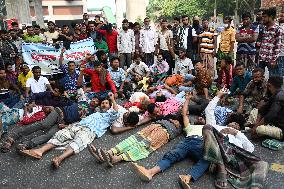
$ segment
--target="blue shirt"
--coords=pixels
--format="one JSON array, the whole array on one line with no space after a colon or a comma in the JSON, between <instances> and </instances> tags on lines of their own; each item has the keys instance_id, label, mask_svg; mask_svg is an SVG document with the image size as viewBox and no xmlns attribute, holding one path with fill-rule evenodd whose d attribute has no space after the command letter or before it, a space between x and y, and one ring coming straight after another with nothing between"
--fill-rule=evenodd
<instances>
[{"instance_id":1,"label":"blue shirt","mask_svg":"<svg viewBox=\"0 0 284 189\"><path fill-rule=\"evenodd\" d=\"M61 82L64 86L65 90L77 90L77 81L80 73L77 69L73 75L70 74L68 70L68 65L66 64L64 64L60 66L60 68L62 71L64 75L64 76L61 80ZM85 84L84 79L83 77L83 85Z\"/></svg>"},{"instance_id":2,"label":"blue shirt","mask_svg":"<svg viewBox=\"0 0 284 189\"><path fill-rule=\"evenodd\" d=\"M111 68L110 66L108 69L109 74L110 72L111 78L114 82L116 87L119 88L123 81L125 81L126 77L125 75L125 71L121 68L118 68L118 70L113 70L112 66Z\"/></svg>"},{"instance_id":3,"label":"blue shirt","mask_svg":"<svg viewBox=\"0 0 284 189\"><path fill-rule=\"evenodd\" d=\"M220 106L216 106L216 109L215 107L214 111L216 122L216 124L222 126L226 126L227 117L228 113L232 112L232 110L228 108Z\"/></svg>"},{"instance_id":4,"label":"blue shirt","mask_svg":"<svg viewBox=\"0 0 284 189\"><path fill-rule=\"evenodd\" d=\"M119 113L113 109L112 108L105 112L98 112L94 113L83 119L79 122L80 127L81 126L84 126L90 128L91 131L95 133L97 137L100 137L106 132L108 127L119 117Z\"/></svg>"},{"instance_id":5,"label":"blue shirt","mask_svg":"<svg viewBox=\"0 0 284 189\"><path fill-rule=\"evenodd\" d=\"M244 92L245 89L247 85L251 80L252 74L251 76L251 72L246 71L244 75L245 76L235 76L233 79L232 85L230 89L231 94L234 95L237 93L235 92L242 92L240 93Z\"/></svg>"}]
</instances>

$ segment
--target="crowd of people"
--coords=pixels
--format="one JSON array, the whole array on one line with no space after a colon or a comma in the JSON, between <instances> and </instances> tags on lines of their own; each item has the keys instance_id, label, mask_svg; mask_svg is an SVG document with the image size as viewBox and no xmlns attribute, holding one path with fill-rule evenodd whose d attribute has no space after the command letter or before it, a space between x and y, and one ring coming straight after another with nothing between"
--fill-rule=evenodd
<instances>
[{"instance_id":1,"label":"crowd of people","mask_svg":"<svg viewBox=\"0 0 284 189\"><path fill-rule=\"evenodd\" d=\"M189 157L197 161L188 171L178 176L183 188L190 188L191 181L196 181L208 170L216 172L215 187L220 188L228 188L228 177L235 188L249 188L258 189L263 188L269 164L254 154L254 144L249 140L262 139L262 146L274 150L281 150L284 146L283 140L284 122L284 92L282 88L284 72L284 11L276 22L276 9L259 10L254 16L247 12L242 15L242 23L238 26L233 26L231 17L224 17L224 27L217 29L207 20L194 16L191 26L189 16L174 17L172 26L165 18L161 20L158 28L152 28L150 18L145 18L142 27L138 22L132 23L124 18L121 30L109 23L102 22L98 15L94 21L90 20L88 14L84 14L82 23L73 23L71 28L65 24L61 29L50 20L47 31L37 25L25 27L25 31L19 29L18 23L12 23L13 29L0 31L0 104L1 152L7 153L15 146L20 155L41 159L45 153L57 147L66 146L64 152L52 159L52 166L59 168L63 160L87 148L97 162L104 163L112 167L122 161L131 162L137 175L147 182L151 181L155 175L164 171L177 162ZM58 64L63 74L55 79L48 78L42 75L40 66L31 67L22 60L22 42L45 43L51 44L61 51ZM77 65L74 61L64 62L64 54L70 47L70 43L89 38L93 38L96 54L86 54L86 58ZM146 168L134 162L145 158L184 132L186 136L159 160L154 168ZM108 150L97 147L91 143L105 134L108 128L113 135L134 129L138 131ZM38 131L45 131L40 135L27 139L26 137ZM265 79L265 67L269 72L269 77ZM252 22L255 15L256 21Z\"/></svg>"}]
</instances>

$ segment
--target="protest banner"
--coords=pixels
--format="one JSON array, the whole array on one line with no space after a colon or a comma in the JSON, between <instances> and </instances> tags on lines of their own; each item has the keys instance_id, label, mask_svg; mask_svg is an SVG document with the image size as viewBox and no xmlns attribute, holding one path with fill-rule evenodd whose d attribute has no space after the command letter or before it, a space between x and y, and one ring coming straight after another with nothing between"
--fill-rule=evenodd
<instances>
[{"instance_id":1,"label":"protest banner","mask_svg":"<svg viewBox=\"0 0 284 189\"><path fill-rule=\"evenodd\" d=\"M60 48L56 49L53 45L49 44L37 43L23 43L22 46L22 50L23 60L32 67L36 65L40 66L42 70L42 74L45 75L51 75L60 72L58 64L59 64L59 59L62 46L63 48L62 44L60 44ZM64 55L64 59L63 63L67 63L69 61L74 61L77 65L79 64L81 60L85 59L85 54L94 54L95 52L95 48L92 37L87 39L76 42L72 42L70 46L70 49L65 51Z\"/></svg>"}]
</instances>

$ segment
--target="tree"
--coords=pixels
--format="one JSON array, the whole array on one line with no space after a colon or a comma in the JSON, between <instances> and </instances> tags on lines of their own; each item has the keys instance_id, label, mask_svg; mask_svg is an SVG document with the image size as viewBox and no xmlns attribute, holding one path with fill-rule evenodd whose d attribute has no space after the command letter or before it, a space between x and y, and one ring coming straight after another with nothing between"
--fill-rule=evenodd
<instances>
[{"instance_id":1,"label":"tree","mask_svg":"<svg viewBox=\"0 0 284 189\"><path fill-rule=\"evenodd\" d=\"M36 17L36 21L38 25L42 28L44 28L44 22L43 13L42 4L42 0L32 0L34 4L35 13Z\"/></svg>"},{"instance_id":2,"label":"tree","mask_svg":"<svg viewBox=\"0 0 284 189\"><path fill-rule=\"evenodd\" d=\"M214 6L215 0L178 0L180 1L174 0L150 0L149 4L147 8L147 13L150 18L154 20L157 20L161 18L171 18L174 16L188 15L191 19L195 15L208 18L214 15ZM236 6L236 0L217 0L217 15L220 14L228 16L233 16ZM260 8L260 0L238 0L239 7L237 11L239 16L244 12L253 12L255 8Z\"/></svg>"}]
</instances>

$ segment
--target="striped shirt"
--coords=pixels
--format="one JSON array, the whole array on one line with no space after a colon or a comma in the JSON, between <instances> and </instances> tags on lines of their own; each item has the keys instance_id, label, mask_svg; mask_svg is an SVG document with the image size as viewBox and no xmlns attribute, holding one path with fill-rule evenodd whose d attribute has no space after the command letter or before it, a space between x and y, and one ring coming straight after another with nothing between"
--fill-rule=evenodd
<instances>
[{"instance_id":1,"label":"striped shirt","mask_svg":"<svg viewBox=\"0 0 284 189\"><path fill-rule=\"evenodd\" d=\"M253 43L238 43L237 52L237 54L246 54L255 55L256 53L256 46L255 48L256 42L251 42ZM238 34L242 37L253 37L254 34L259 33L259 29L258 25L256 28L254 25L250 25L252 26L248 29L242 27L238 29L237 34Z\"/></svg>"},{"instance_id":2,"label":"striped shirt","mask_svg":"<svg viewBox=\"0 0 284 189\"><path fill-rule=\"evenodd\" d=\"M214 37L218 35L213 28L211 28L207 31L203 31L200 35L199 33L200 43L200 53L212 54L214 51Z\"/></svg>"},{"instance_id":3,"label":"striped shirt","mask_svg":"<svg viewBox=\"0 0 284 189\"><path fill-rule=\"evenodd\" d=\"M263 34L262 37L262 38L259 57L260 55L260 61L268 62L275 61L278 57L280 53L283 41L283 39L282 35L284 35L283 29L278 25L276 24L269 28L269 30L266 26Z\"/></svg>"}]
</instances>

